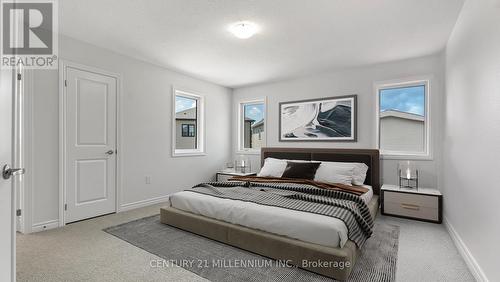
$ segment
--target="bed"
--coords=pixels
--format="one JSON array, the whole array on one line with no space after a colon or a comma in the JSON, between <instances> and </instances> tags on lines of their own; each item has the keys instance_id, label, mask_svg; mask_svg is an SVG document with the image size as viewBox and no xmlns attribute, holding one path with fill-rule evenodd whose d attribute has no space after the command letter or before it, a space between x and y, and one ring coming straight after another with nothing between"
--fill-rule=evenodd
<instances>
[{"instance_id":1,"label":"bed","mask_svg":"<svg viewBox=\"0 0 500 282\"><path fill-rule=\"evenodd\" d=\"M215 197L207 195L183 191L172 195L169 206L161 208L161 222L182 229L271 258L284 261L316 273L340 280L346 280L353 269L360 251L359 244L349 239L347 235L348 229L344 222L336 218L273 206L262 205L255 203ZM271 158L291 160L365 163L368 167L364 184L369 190L369 195L362 195L361 199L365 202L372 219L377 215L379 202L378 197L380 189L379 176L379 150L359 149L316 149L294 148L261 148L261 161L263 165L265 158ZM303 263L306 262L330 262L329 267L316 263ZM268 219L263 222L262 218Z\"/></svg>"}]
</instances>

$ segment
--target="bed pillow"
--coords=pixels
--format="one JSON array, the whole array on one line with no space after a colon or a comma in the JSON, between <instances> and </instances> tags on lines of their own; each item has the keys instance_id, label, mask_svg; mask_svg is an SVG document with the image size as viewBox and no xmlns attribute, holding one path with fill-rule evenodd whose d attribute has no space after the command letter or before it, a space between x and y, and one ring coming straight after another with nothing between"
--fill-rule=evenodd
<instances>
[{"instance_id":1,"label":"bed pillow","mask_svg":"<svg viewBox=\"0 0 500 282\"><path fill-rule=\"evenodd\" d=\"M321 162L293 162L289 161L281 177L285 178L289 178L304 179L313 180L315 176L316 172L318 168L321 164Z\"/></svg>"},{"instance_id":2,"label":"bed pillow","mask_svg":"<svg viewBox=\"0 0 500 282\"><path fill-rule=\"evenodd\" d=\"M353 183L354 166L340 165L330 162L322 162L318 169L317 169L316 173L314 177L314 181L327 183L332 184L337 184L352 185Z\"/></svg>"},{"instance_id":3,"label":"bed pillow","mask_svg":"<svg viewBox=\"0 0 500 282\"><path fill-rule=\"evenodd\" d=\"M266 158L263 166L257 176L262 177L281 177L284 172L287 165L287 161L273 158Z\"/></svg>"},{"instance_id":4,"label":"bed pillow","mask_svg":"<svg viewBox=\"0 0 500 282\"><path fill-rule=\"evenodd\" d=\"M366 164L362 163L349 163L353 165L354 165L353 178L353 184L356 185L363 185L366 179L366 175L369 167Z\"/></svg>"},{"instance_id":5,"label":"bed pillow","mask_svg":"<svg viewBox=\"0 0 500 282\"><path fill-rule=\"evenodd\" d=\"M353 169L352 180L352 184L355 185L363 185L365 181L366 177L366 174L368 170L368 166L366 164L362 163L340 162L323 162L323 164L330 164L332 168L333 167L337 166L338 167L351 168Z\"/></svg>"}]
</instances>

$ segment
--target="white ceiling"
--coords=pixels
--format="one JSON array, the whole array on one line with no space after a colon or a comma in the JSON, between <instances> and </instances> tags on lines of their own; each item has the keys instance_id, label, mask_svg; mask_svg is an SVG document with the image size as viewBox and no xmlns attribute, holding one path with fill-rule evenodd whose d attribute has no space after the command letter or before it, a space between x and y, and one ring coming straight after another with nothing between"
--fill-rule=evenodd
<instances>
[{"instance_id":1,"label":"white ceiling","mask_svg":"<svg viewBox=\"0 0 500 282\"><path fill-rule=\"evenodd\" d=\"M235 87L289 78L322 71L410 58L431 54L443 49L455 23L464 0L141 0L60 0L59 28L63 34L134 57L226 86ZM227 25L240 20L250 20L260 25L262 31L250 39L240 40L227 31Z\"/></svg>"}]
</instances>

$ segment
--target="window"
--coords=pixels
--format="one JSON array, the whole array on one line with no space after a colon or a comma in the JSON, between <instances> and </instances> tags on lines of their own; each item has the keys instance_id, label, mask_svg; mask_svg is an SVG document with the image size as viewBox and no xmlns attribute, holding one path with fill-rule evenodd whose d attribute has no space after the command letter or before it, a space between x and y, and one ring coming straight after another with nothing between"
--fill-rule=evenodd
<instances>
[{"instance_id":1,"label":"window","mask_svg":"<svg viewBox=\"0 0 500 282\"><path fill-rule=\"evenodd\" d=\"M265 146L265 134L266 130L265 117L265 100L263 99L239 103L239 152L258 153L261 147Z\"/></svg>"},{"instance_id":2,"label":"window","mask_svg":"<svg viewBox=\"0 0 500 282\"><path fill-rule=\"evenodd\" d=\"M204 154L204 145L203 130L204 120L203 109L204 105L202 96L179 90L174 89L173 101L174 105L173 122L173 138L172 142L173 146L173 156L184 156Z\"/></svg>"},{"instance_id":3,"label":"window","mask_svg":"<svg viewBox=\"0 0 500 282\"><path fill-rule=\"evenodd\" d=\"M423 157L429 157L429 121L428 117L429 101L429 83L426 79L422 81L397 83L395 84L386 84L377 86L378 116L378 146L382 154L387 157L392 156L397 156L406 157L410 156Z\"/></svg>"},{"instance_id":4,"label":"window","mask_svg":"<svg viewBox=\"0 0 500 282\"><path fill-rule=\"evenodd\" d=\"M182 137L195 137L195 124L182 124Z\"/></svg>"}]
</instances>

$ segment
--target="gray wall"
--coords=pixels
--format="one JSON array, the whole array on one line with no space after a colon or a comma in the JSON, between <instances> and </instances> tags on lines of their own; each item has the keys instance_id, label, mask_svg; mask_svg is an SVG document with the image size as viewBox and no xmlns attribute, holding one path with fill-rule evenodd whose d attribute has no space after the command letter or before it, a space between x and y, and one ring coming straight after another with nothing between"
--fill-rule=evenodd
<instances>
[{"instance_id":1,"label":"gray wall","mask_svg":"<svg viewBox=\"0 0 500 282\"><path fill-rule=\"evenodd\" d=\"M465 4L447 46L446 53L446 118L444 142L443 181L442 186L444 194L445 219L463 241L463 251L472 256L468 262L474 265L474 259L481 266L474 268L478 276L484 274L489 281L500 281L499 259L500 249L500 230L499 209L500 189L497 178L500 165L500 1L474 1L468 0Z\"/></svg>"},{"instance_id":2,"label":"gray wall","mask_svg":"<svg viewBox=\"0 0 500 282\"><path fill-rule=\"evenodd\" d=\"M267 146L301 147L344 148L376 148L376 97L374 89L374 82L391 80L426 75L432 75L431 84L432 89L431 98L432 138L431 143L434 154L432 160L418 161L418 165L421 170L421 186L437 187L439 173L438 173L440 158L440 133L443 104L443 90L444 60L441 53L433 56L376 65L314 75L302 78L235 89L233 99L233 121L238 115L238 102L258 98L267 97ZM279 142L278 120L279 116L278 102L290 101L333 96L349 95L358 94L358 142ZM391 160L385 159L382 163L382 175L384 183L397 184L397 167L399 160ZM260 168L259 155L252 155L252 167ZM237 155L237 136L233 135L233 152ZM233 132L237 132L237 123L233 123Z\"/></svg>"},{"instance_id":3,"label":"gray wall","mask_svg":"<svg viewBox=\"0 0 500 282\"><path fill-rule=\"evenodd\" d=\"M231 104L230 89L189 77L178 73L69 38L60 35L59 53L61 58L82 64L122 74L123 121L122 148L121 152L123 171L122 197L120 201L122 207L164 197L169 194L186 188L197 183L211 179L216 171L230 158L230 144ZM33 145L34 159L32 197L32 224L58 220L58 158L59 154L58 83L58 71L34 71L33 116ZM172 112L172 85L182 90L191 91L205 95L206 115L207 119L206 156L174 158L171 156ZM151 184L145 184L145 175L151 176Z\"/></svg>"}]
</instances>

